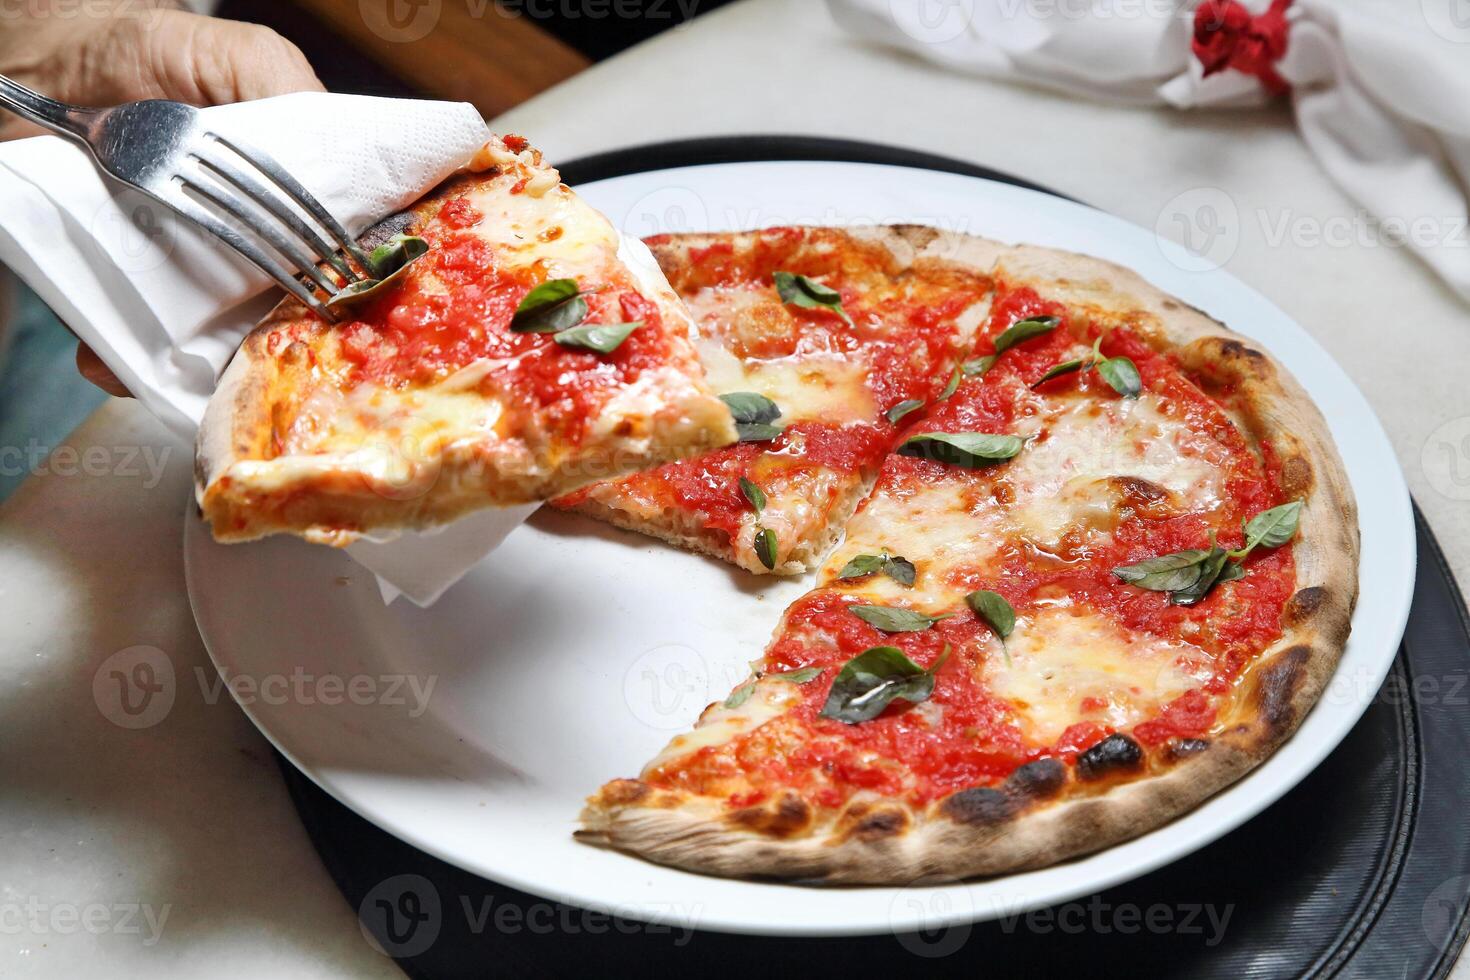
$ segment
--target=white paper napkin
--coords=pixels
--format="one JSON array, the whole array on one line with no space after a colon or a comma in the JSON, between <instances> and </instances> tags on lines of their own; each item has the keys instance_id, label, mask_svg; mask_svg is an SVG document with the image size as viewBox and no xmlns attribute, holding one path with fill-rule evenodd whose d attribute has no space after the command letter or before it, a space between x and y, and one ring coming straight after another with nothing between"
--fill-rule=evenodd
<instances>
[{"instance_id":1,"label":"white paper napkin","mask_svg":"<svg viewBox=\"0 0 1470 980\"><path fill-rule=\"evenodd\" d=\"M0 260L18 273L105 362L149 410L180 435L192 440L216 380L244 336L279 299L280 289L258 270L149 199L105 181L83 148L49 136L0 144ZM307 93L203 110L212 125L240 136L278 159L354 234L409 204L468 162L489 136L477 110L466 104ZM378 575L387 602L401 593L421 604L431 603L528 516L534 506L487 511L456 523L454 535L406 534L388 543L359 542L348 549L353 558Z\"/></svg>"},{"instance_id":2,"label":"white paper napkin","mask_svg":"<svg viewBox=\"0 0 1470 980\"><path fill-rule=\"evenodd\" d=\"M1380 222L1383 240L1406 244L1464 299L1470 300L1470 237L1466 234L1470 174L1470 22L1454 14L1455 0L1389 3L1378 0L1296 0L1287 6L1286 50L1273 68L1288 85L1302 137L1330 177ZM863 0L827 0L837 22L861 37L901 48L953 69L1071 92L1083 97L1184 108L1261 105L1268 100L1260 80L1232 69L1205 77L1190 47L1199 0ZM1245 0L1249 14L1266 12L1268 0Z\"/></svg>"}]
</instances>

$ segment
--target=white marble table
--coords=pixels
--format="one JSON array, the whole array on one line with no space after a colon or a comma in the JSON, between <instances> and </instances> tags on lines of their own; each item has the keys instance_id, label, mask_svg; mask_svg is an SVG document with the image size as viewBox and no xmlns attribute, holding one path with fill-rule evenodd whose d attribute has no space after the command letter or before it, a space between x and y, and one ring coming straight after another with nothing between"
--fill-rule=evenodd
<instances>
[{"instance_id":1,"label":"white marble table","mask_svg":"<svg viewBox=\"0 0 1470 980\"><path fill-rule=\"evenodd\" d=\"M0 774L0 977L396 977L396 967L370 947L306 841L264 743L227 698L211 695L208 663L190 616L179 553L191 455L132 403L114 402L97 412L0 511ZM837 33L816 0L745 0L611 60L495 121L496 129L528 134L555 159L658 139L745 132L785 132L881 140L966 159L1023 175L1152 228L1180 194L1219 187L1236 210L1238 242L1226 267L1295 315L1356 377L1386 424L1412 488L1463 582L1470 581L1470 401L1463 375L1470 358L1470 313L1402 249L1353 241L1312 245L1310 232L1352 221L1357 209L1322 178L1280 110L1196 115L1092 105L957 76L851 42ZM113 655L137 646L155 647L175 666L177 695L165 718L147 728L128 729L108 685Z\"/></svg>"}]
</instances>

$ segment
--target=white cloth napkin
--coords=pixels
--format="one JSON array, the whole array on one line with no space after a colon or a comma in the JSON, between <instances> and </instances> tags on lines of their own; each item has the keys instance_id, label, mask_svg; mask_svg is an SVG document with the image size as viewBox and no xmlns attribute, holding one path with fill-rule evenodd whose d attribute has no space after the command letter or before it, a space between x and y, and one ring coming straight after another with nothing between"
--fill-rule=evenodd
<instances>
[{"instance_id":1,"label":"white cloth napkin","mask_svg":"<svg viewBox=\"0 0 1470 980\"><path fill-rule=\"evenodd\" d=\"M1470 22L1455 17L1454 0L1391 3L1378 0L1297 0L1287 8L1287 48L1274 69L1287 82L1301 135L1330 177L1376 219L1383 239L1410 247L1463 298L1470 301L1470 237L1466 233L1470 171ZM827 0L837 22L862 38L898 47L953 69L1071 92L1084 97L1187 107L1260 105L1269 97L1257 78L1231 69L1206 77L1191 48L1196 0ZM1254 14L1266 12L1268 0L1249 0L1243 5Z\"/></svg>"},{"instance_id":2,"label":"white cloth napkin","mask_svg":"<svg viewBox=\"0 0 1470 980\"><path fill-rule=\"evenodd\" d=\"M279 299L280 289L254 267L147 198L105 181L84 150L60 138L48 136L0 144L0 260L20 275L113 370L146 407L177 433L191 440L218 377L246 333ZM353 235L409 204L469 161L488 136L477 110L465 104L305 93L204 110L211 124L261 147L295 175ZM454 535L407 534L387 543L359 542L348 549L353 558L378 575L387 602L401 593L421 604L431 603L528 516L534 506L487 511L456 523Z\"/></svg>"}]
</instances>

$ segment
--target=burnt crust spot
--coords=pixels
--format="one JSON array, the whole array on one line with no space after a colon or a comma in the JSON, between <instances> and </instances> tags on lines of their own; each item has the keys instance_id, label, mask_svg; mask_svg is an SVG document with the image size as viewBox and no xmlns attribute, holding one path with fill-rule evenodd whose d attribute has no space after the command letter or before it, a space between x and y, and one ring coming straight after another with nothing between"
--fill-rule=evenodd
<instances>
[{"instance_id":1,"label":"burnt crust spot","mask_svg":"<svg viewBox=\"0 0 1470 980\"><path fill-rule=\"evenodd\" d=\"M1271 664L1260 672L1257 688L1257 702L1261 717L1274 733L1289 727L1294 714L1292 702L1295 694L1305 676L1305 664L1311 653L1309 646L1299 644L1291 647L1279 654Z\"/></svg>"},{"instance_id":2,"label":"burnt crust spot","mask_svg":"<svg viewBox=\"0 0 1470 980\"><path fill-rule=\"evenodd\" d=\"M1061 791L1067 780L1066 766L1059 760L1054 758L1047 758L1033 761L1020 766L1008 777L1005 784L1010 793L1019 798L1028 798L1038 800L1051 798Z\"/></svg>"},{"instance_id":3,"label":"burnt crust spot","mask_svg":"<svg viewBox=\"0 0 1470 980\"><path fill-rule=\"evenodd\" d=\"M896 837L906 830L910 822L909 814L905 810L895 807L875 807L862 814L852 827L849 836L864 841L870 842L890 837Z\"/></svg>"},{"instance_id":4,"label":"burnt crust spot","mask_svg":"<svg viewBox=\"0 0 1470 980\"><path fill-rule=\"evenodd\" d=\"M734 823L747 829L758 831L774 837L782 838L791 836L805 829L812 820L813 811L810 805L798 795L792 792L786 792L773 807L756 806L740 809L730 814L729 819Z\"/></svg>"},{"instance_id":5,"label":"burnt crust spot","mask_svg":"<svg viewBox=\"0 0 1470 980\"><path fill-rule=\"evenodd\" d=\"M1318 586L1309 586L1298 591L1288 600L1283 609L1282 620L1285 625L1298 626L1311 617L1325 603L1327 596L1326 590Z\"/></svg>"},{"instance_id":6,"label":"burnt crust spot","mask_svg":"<svg viewBox=\"0 0 1470 980\"><path fill-rule=\"evenodd\" d=\"M1177 761L1200 753L1208 749L1210 744L1208 740L1200 738L1185 738L1172 741L1167 750L1168 757L1172 761Z\"/></svg>"},{"instance_id":7,"label":"burnt crust spot","mask_svg":"<svg viewBox=\"0 0 1470 980\"><path fill-rule=\"evenodd\" d=\"M1265 356L1260 352L1233 338L1215 338L1220 358L1226 361L1240 361L1250 364L1252 368L1264 367L1267 363Z\"/></svg>"},{"instance_id":8,"label":"burnt crust spot","mask_svg":"<svg viewBox=\"0 0 1470 980\"><path fill-rule=\"evenodd\" d=\"M1100 779L1110 775L1136 771L1142 767L1144 754L1139 744L1129 736L1120 733L1109 736L1076 757L1076 770L1080 779L1090 781Z\"/></svg>"},{"instance_id":9,"label":"burnt crust spot","mask_svg":"<svg viewBox=\"0 0 1470 980\"><path fill-rule=\"evenodd\" d=\"M973 787L958 792L945 799L941 806L941 812L957 823L971 825L989 825L1001 823L1013 815L1017 808L1011 796L1002 790L988 787Z\"/></svg>"},{"instance_id":10,"label":"burnt crust spot","mask_svg":"<svg viewBox=\"0 0 1470 980\"><path fill-rule=\"evenodd\" d=\"M1279 473L1279 482L1283 492L1289 498L1304 498L1311 490L1314 484L1314 475L1312 466L1307 458L1299 454L1292 454L1282 460Z\"/></svg>"}]
</instances>

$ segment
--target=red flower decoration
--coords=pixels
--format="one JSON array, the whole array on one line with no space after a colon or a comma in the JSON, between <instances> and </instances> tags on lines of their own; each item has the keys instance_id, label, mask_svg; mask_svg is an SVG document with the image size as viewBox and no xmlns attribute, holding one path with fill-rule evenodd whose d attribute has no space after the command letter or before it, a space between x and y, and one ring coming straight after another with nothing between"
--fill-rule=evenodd
<instances>
[{"instance_id":1,"label":"red flower decoration","mask_svg":"<svg viewBox=\"0 0 1470 980\"><path fill-rule=\"evenodd\" d=\"M1255 77L1275 96L1289 91L1289 85L1275 70L1275 64L1286 52L1288 40L1288 23L1285 13L1292 0L1272 0L1269 8L1260 15L1254 15L1237 0L1204 0L1195 11L1192 50L1203 66L1205 77L1230 68Z\"/></svg>"}]
</instances>

